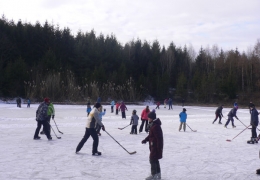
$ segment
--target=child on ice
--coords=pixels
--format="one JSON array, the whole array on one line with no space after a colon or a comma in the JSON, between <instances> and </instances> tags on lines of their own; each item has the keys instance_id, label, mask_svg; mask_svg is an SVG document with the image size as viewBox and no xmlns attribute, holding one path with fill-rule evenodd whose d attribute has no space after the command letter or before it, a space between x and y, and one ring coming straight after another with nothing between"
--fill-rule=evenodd
<instances>
[{"instance_id":1,"label":"child on ice","mask_svg":"<svg viewBox=\"0 0 260 180\"><path fill-rule=\"evenodd\" d=\"M138 122L139 118L137 114L136 116L136 112L138 111L134 110L133 110L131 118L130 125L132 124L132 128L130 134L137 134L137 130Z\"/></svg>"},{"instance_id":2,"label":"child on ice","mask_svg":"<svg viewBox=\"0 0 260 180\"><path fill-rule=\"evenodd\" d=\"M88 114L88 116L91 111L92 110L89 102L87 103L87 107L86 111Z\"/></svg>"},{"instance_id":3,"label":"child on ice","mask_svg":"<svg viewBox=\"0 0 260 180\"><path fill-rule=\"evenodd\" d=\"M183 129L185 133L186 127L186 121L187 117L186 110L187 109L183 108L183 111L179 114L180 120L179 132L182 128L182 124L183 125Z\"/></svg>"},{"instance_id":4,"label":"child on ice","mask_svg":"<svg viewBox=\"0 0 260 180\"><path fill-rule=\"evenodd\" d=\"M103 117L106 113L106 109L105 108L103 113L102 111L102 105L100 108L99 117L102 123L102 115ZM101 127L97 122L96 126L96 130L98 135L101 136L101 135L100 131Z\"/></svg>"}]
</instances>

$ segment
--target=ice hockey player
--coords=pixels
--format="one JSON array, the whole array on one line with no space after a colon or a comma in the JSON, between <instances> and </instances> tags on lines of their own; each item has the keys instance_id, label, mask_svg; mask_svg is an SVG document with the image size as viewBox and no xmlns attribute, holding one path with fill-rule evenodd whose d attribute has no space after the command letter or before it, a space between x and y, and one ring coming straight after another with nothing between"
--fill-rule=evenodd
<instances>
[{"instance_id":1,"label":"ice hockey player","mask_svg":"<svg viewBox=\"0 0 260 180\"><path fill-rule=\"evenodd\" d=\"M144 108L141 114L141 120L142 122L139 129L139 133L140 133L143 131L143 127L144 129L148 134L147 124L148 126L148 115L150 112L149 106L146 106L145 110Z\"/></svg>"},{"instance_id":2,"label":"ice hockey player","mask_svg":"<svg viewBox=\"0 0 260 180\"><path fill-rule=\"evenodd\" d=\"M159 118L156 118L156 113L152 112L151 111L148 115L148 119L150 128L149 134L142 142L142 144L144 144L149 141L150 156L149 156L151 168L151 175L145 179L148 180L161 179L161 172L159 160L160 159L162 158L163 150L163 133L161 127L161 122Z\"/></svg>"},{"instance_id":3,"label":"ice hockey player","mask_svg":"<svg viewBox=\"0 0 260 180\"><path fill-rule=\"evenodd\" d=\"M101 155L101 152L98 152L98 148L99 138L98 136L95 128L97 123L101 126L102 130L105 131L105 127L104 126L100 120L99 115L100 111L99 110L101 106L101 104L100 103L96 103L94 106L94 107L90 113L87 119L86 130L85 129L85 134L83 138L78 145L76 149L76 153L78 153L81 149L90 136L92 137L94 141L92 147L92 155Z\"/></svg>"},{"instance_id":4,"label":"ice hockey player","mask_svg":"<svg viewBox=\"0 0 260 180\"><path fill-rule=\"evenodd\" d=\"M251 140L247 141L248 144L251 144L258 143L258 141L256 129L259 123L259 119L258 117L259 113L258 112L255 108L255 106L253 103L250 105L251 119L250 123L252 127L251 132L252 133L251 136Z\"/></svg>"},{"instance_id":5,"label":"ice hockey player","mask_svg":"<svg viewBox=\"0 0 260 180\"><path fill-rule=\"evenodd\" d=\"M186 127L186 121L187 117L186 110L187 109L183 108L183 111L179 114L180 120L179 132L182 128L182 124L183 125L183 129L185 133Z\"/></svg>"},{"instance_id":6,"label":"ice hockey player","mask_svg":"<svg viewBox=\"0 0 260 180\"><path fill-rule=\"evenodd\" d=\"M37 110L36 113L37 128L36 128L34 136L34 140L37 140L41 138L38 136L42 125L43 125L43 129L45 133L46 137L47 135L48 140L50 140L53 138L50 135L50 124L48 122L49 117L48 116L48 107L50 103L50 99L45 97L44 102L43 102L39 105Z\"/></svg>"},{"instance_id":7,"label":"ice hockey player","mask_svg":"<svg viewBox=\"0 0 260 180\"><path fill-rule=\"evenodd\" d=\"M55 115L55 110L52 102L49 102L48 109L48 113L47 111L48 117L48 121L47 119L48 124L50 124L50 120L51 118L54 119ZM40 133L41 134L45 134L44 128ZM48 127L50 128L50 126ZM50 133L50 129L49 130Z\"/></svg>"},{"instance_id":8,"label":"ice hockey player","mask_svg":"<svg viewBox=\"0 0 260 180\"><path fill-rule=\"evenodd\" d=\"M226 129L227 127L227 126L231 120L232 124L233 129L234 128L237 126L234 125L234 121L233 117L235 117L238 121L239 119L236 115L236 114L238 107L239 106L234 106L236 107L232 108L228 114L228 119L225 125L224 126Z\"/></svg>"},{"instance_id":9,"label":"ice hockey player","mask_svg":"<svg viewBox=\"0 0 260 180\"><path fill-rule=\"evenodd\" d=\"M215 121L219 118L219 124L223 124L221 122L221 120L223 116L222 112L223 106L222 104L221 106L220 106L216 109L215 114L216 115L215 119L212 123L213 125Z\"/></svg>"},{"instance_id":10,"label":"ice hockey player","mask_svg":"<svg viewBox=\"0 0 260 180\"><path fill-rule=\"evenodd\" d=\"M140 116L136 115L136 113L138 111L134 110L133 110L130 122L130 126L131 124L132 126L130 134L137 134L137 129L139 117Z\"/></svg>"}]
</instances>

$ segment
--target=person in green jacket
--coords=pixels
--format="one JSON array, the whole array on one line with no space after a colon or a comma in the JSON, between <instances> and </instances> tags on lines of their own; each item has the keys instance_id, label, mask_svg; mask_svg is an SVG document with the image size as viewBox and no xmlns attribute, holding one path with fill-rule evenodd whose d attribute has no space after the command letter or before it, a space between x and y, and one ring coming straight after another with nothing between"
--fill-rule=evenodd
<instances>
[{"instance_id":1,"label":"person in green jacket","mask_svg":"<svg viewBox=\"0 0 260 180\"><path fill-rule=\"evenodd\" d=\"M55 110L52 102L51 101L48 107L47 116L48 114L48 121L47 119L48 123L50 123L50 119L52 118L53 120L55 115ZM41 134L45 134L44 130L43 130L39 133ZM50 133L50 128L49 131Z\"/></svg>"}]
</instances>

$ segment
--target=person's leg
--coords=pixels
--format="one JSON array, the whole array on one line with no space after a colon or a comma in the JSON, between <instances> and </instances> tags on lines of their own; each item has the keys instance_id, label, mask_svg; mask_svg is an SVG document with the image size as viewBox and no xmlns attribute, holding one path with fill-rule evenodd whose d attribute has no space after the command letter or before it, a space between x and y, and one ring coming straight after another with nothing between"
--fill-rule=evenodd
<instances>
[{"instance_id":1,"label":"person's leg","mask_svg":"<svg viewBox=\"0 0 260 180\"><path fill-rule=\"evenodd\" d=\"M143 128L145 122L144 121L146 120L141 119L142 122L139 129L139 133L142 132Z\"/></svg>"},{"instance_id":2,"label":"person's leg","mask_svg":"<svg viewBox=\"0 0 260 180\"><path fill-rule=\"evenodd\" d=\"M231 119L229 116L228 119L225 125L226 128L229 123Z\"/></svg>"},{"instance_id":3,"label":"person's leg","mask_svg":"<svg viewBox=\"0 0 260 180\"><path fill-rule=\"evenodd\" d=\"M137 125L133 125L134 127L134 134L137 134Z\"/></svg>"},{"instance_id":4,"label":"person's leg","mask_svg":"<svg viewBox=\"0 0 260 180\"><path fill-rule=\"evenodd\" d=\"M184 131L186 131L186 121L185 123L184 121L183 126Z\"/></svg>"},{"instance_id":5,"label":"person's leg","mask_svg":"<svg viewBox=\"0 0 260 180\"><path fill-rule=\"evenodd\" d=\"M181 122L179 128L179 132L182 128L182 124L184 123Z\"/></svg>"},{"instance_id":6,"label":"person's leg","mask_svg":"<svg viewBox=\"0 0 260 180\"><path fill-rule=\"evenodd\" d=\"M145 131L148 132L150 130L148 129L147 128L148 124L148 120L145 120Z\"/></svg>"},{"instance_id":7,"label":"person's leg","mask_svg":"<svg viewBox=\"0 0 260 180\"><path fill-rule=\"evenodd\" d=\"M161 173L157 171L159 170L157 169L160 169L160 167L158 167L158 162L159 164L158 160L154 160L150 159L151 169L151 175L153 175L153 176L158 173Z\"/></svg>"},{"instance_id":8,"label":"person's leg","mask_svg":"<svg viewBox=\"0 0 260 180\"><path fill-rule=\"evenodd\" d=\"M234 121L233 117L231 117L232 127L237 127L234 125Z\"/></svg>"},{"instance_id":9,"label":"person's leg","mask_svg":"<svg viewBox=\"0 0 260 180\"><path fill-rule=\"evenodd\" d=\"M252 138L256 138L257 137L256 128L255 126L252 126Z\"/></svg>"},{"instance_id":10,"label":"person's leg","mask_svg":"<svg viewBox=\"0 0 260 180\"><path fill-rule=\"evenodd\" d=\"M222 117L219 113L218 115L219 119L219 124L223 124L221 122Z\"/></svg>"},{"instance_id":11,"label":"person's leg","mask_svg":"<svg viewBox=\"0 0 260 180\"><path fill-rule=\"evenodd\" d=\"M88 139L90 135L89 128L86 128L85 133L85 134L82 139L78 145L76 149L76 153L80 151L84 144Z\"/></svg>"},{"instance_id":12,"label":"person's leg","mask_svg":"<svg viewBox=\"0 0 260 180\"><path fill-rule=\"evenodd\" d=\"M92 153L94 153L98 152L99 137L98 136L95 129L93 128L89 128L90 132L90 134L93 140Z\"/></svg>"},{"instance_id":13,"label":"person's leg","mask_svg":"<svg viewBox=\"0 0 260 180\"><path fill-rule=\"evenodd\" d=\"M40 137L39 136L39 132L41 128L42 124L40 121L37 121L37 127L35 131L34 138Z\"/></svg>"},{"instance_id":14,"label":"person's leg","mask_svg":"<svg viewBox=\"0 0 260 180\"><path fill-rule=\"evenodd\" d=\"M130 134L133 134L134 132L134 125L132 125Z\"/></svg>"},{"instance_id":15,"label":"person's leg","mask_svg":"<svg viewBox=\"0 0 260 180\"><path fill-rule=\"evenodd\" d=\"M216 120L217 120L218 116L219 115L215 114L215 118L213 122L213 125Z\"/></svg>"},{"instance_id":16,"label":"person's leg","mask_svg":"<svg viewBox=\"0 0 260 180\"><path fill-rule=\"evenodd\" d=\"M50 135L50 125L48 121L49 120L45 121L42 121L43 127L43 131L44 131L46 136L48 139L52 139Z\"/></svg>"}]
</instances>

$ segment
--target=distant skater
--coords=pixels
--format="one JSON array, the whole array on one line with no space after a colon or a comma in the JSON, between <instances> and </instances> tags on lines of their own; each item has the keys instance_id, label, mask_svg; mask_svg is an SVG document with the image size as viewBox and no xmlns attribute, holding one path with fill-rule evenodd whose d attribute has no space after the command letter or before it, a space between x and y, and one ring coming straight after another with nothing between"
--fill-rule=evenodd
<instances>
[{"instance_id":1,"label":"distant skater","mask_svg":"<svg viewBox=\"0 0 260 180\"><path fill-rule=\"evenodd\" d=\"M213 122L212 123L213 125L215 121L219 118L219 124L223 124L221 122L221 120L223 116L222 112L223 106L224 105L222 105L218 107L215 112L216 117L215 118Z\"/></svg>"},{"instance_id":2,"label":"distant skater","mask_svg":"<svg viewBox=\"0 0 260 180\"><path fill-rule=\"evenodd\" d=\"M125 109L126 111L127 109L127 108L125 104L123 103L125 102L122 102L119 108L122 114L122 119L125 118L126 119Z\"/></svg>"},{"instance_id":3,"label":"distant skater","mask_svg":"<svg viewBox=\"0 0 260 180\"><path fill-rule=\"evenodd\" d=\"M231 120L232 124L233 129L234 128L237 126L234 125L234 121L233 117L234 117L239 120L237 116L236 115L238 107L239 106L234 106L236 107L232 108L228 114L228 119L224 127L227 128L227 126Z\"/></svg>"},{"instance_id":4,"label":"distant skater","mask_svg":"<svg viewBox=\"0 0 260 180\"><path fill-rule=\"evenodd\" d=\"M132 126L130 134L137 134L137 130L138 122L139 118L137 114L136 116L137 111L135 110L133 110L130 122L130 126L131 124Z\"/></svg>"},{"instance_id":5,"label":"distant skater","mask_svg":"<svg viewBox=\"0 0 260 180\"><path fill-rule=\"evenodd\" d=\"M184 107L183 110L179 115L180 119L180 122L179 131L181 131L183 125L183 129L185 133L186 127L186 121L187 117L186 110Z\"/></svg>"}]
</instances>

